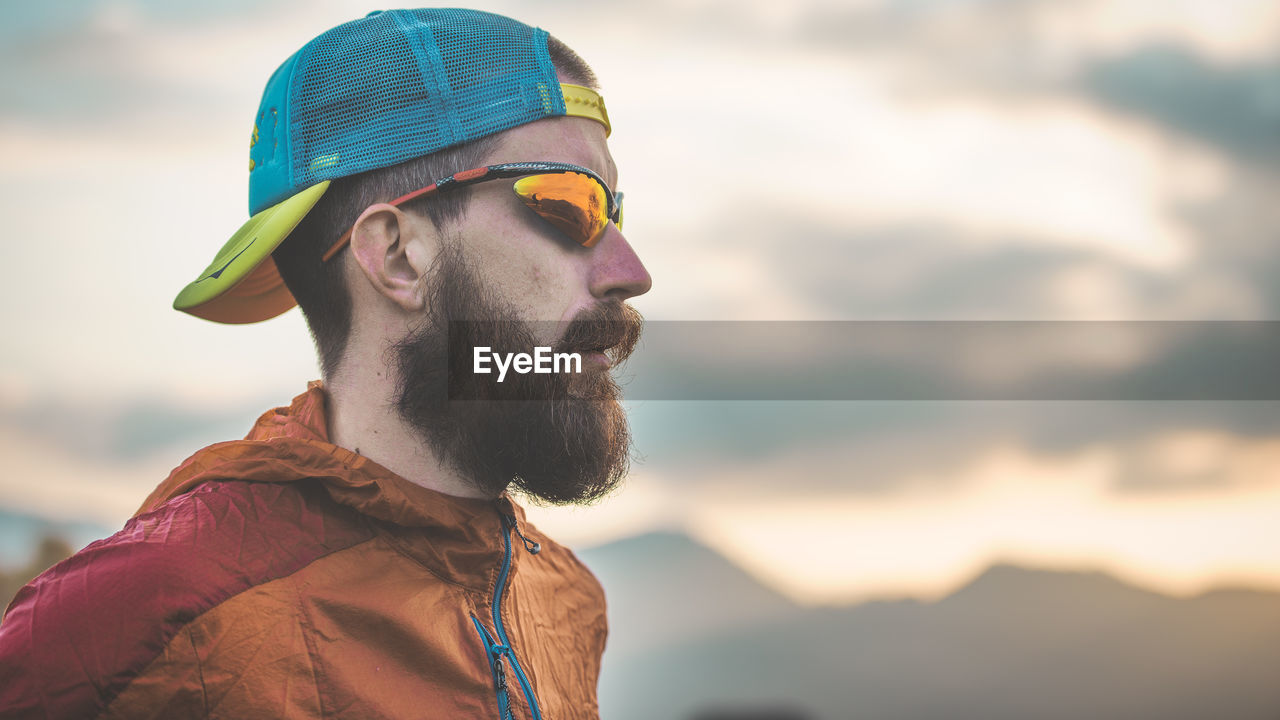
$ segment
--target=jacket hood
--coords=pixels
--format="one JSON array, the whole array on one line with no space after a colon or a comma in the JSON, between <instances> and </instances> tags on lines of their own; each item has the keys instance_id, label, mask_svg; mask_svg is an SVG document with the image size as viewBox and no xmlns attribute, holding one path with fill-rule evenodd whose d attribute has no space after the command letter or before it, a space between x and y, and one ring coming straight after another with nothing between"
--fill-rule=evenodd
<instances>
[{"instance_id":1,"label":"jacket hood","mask_svg":"<svg viewBox=\"0 0 1280 720\"><path fill-rule=\"evenodd\" d=\"M293 482L308 480L321 482L332 499L369 516L404 527L446 528L454 532L480 532L474 540L491 539L500 531L500 514L515 516L521 522L525 512L505 494L493 500L451 496L414 484L370 459L328 442L325 393L321 381L315 381L287 407L278 407L263 413L245 439L214 444L201 450L183 462L150 495L136 514L146 513L208 481Z\"/></svg>"}]
</instances>

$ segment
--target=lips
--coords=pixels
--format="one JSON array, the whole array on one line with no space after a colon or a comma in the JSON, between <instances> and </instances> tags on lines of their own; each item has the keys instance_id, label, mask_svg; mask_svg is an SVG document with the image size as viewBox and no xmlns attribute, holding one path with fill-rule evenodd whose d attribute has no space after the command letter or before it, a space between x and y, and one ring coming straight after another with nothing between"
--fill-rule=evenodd
<instances>
[{"instance_id":1,"label":"lips","mask_svg":"<svg viewBox=\"0 0 1280 720\"><path fill-rule=\"evenodd\" d=\"M589 365L593 364L607 368L612 366L613 363L609 355L604 350L590 350L579 353L583 359L584 365Z\"/></svg>"}]
</instances>

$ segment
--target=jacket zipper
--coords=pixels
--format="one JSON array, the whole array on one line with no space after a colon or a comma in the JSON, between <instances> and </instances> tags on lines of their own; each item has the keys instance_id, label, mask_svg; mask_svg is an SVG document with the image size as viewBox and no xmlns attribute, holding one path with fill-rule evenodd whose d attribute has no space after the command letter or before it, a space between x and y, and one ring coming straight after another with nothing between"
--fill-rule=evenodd
<instances>
[{"instance_id":1,"label":"jacket zipper","mask_svg":"<svg viewBox=\"0 0 1280 720\"><path fill-rule=\"evenodd\" d=\"M472 619L484 643L492 671L499 704L501 720L514 720L503 658L509 661L531 711L532 720L541 720L541 714L531 684L523 670L506 634L501 617L501 601L511 564L512 554L511 531L515 530L529 554L537 554L541 549L539 544L531 542L520 533L515 517L503 514L502 519L503 526L504 556L494 593L492 612L497 639L493 637L473 613Z\"/></svg>"},{"instance_id":2,"label":"jacket zipper","mask_svg":"<svg viewBox=\"0 0 1280 720\"><path fill-rule=\"evenodd\" d=\"M485 647L492 674L500 712L500 720L513 720L513 714L506 677L506 672L503 662L503 656L510 656L510 647L498 644L476 616L472 614L472 619Z\"/></svg>"}]
</instances>

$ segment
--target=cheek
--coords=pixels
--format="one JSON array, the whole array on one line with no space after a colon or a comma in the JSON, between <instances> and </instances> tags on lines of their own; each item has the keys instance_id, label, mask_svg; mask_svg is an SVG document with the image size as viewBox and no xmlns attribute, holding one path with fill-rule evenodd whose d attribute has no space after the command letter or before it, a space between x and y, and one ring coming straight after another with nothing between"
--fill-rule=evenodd
<instances>
[{"instance_id":1,"label":"cheek","mask_svg":"<svg viewBox=\"0 0 1280 720\"><path fill-rule=\"evenodd\" d=\"M575 296L575 280L578 264L574 255L544 238L531 233L502 236L495 233L488 236L492 241L475 242L470 245L475 266L498 296L517 310L521 318L527 321L558 321L573 304Z\"/></svg>"},{"instance_id":2,"label":"cheek","mask_svg":"<svg viewBox=\"0 0 1280 720\"><path fill-rule=\"evenodd\" d=\"M519 308L526 319L538 321L557 321L573 301L572 264L564 259L534 255L525 259L523 267L515 270L521 278L517 286L513 285L510 300Z\"/></svg>"}]
</instances>

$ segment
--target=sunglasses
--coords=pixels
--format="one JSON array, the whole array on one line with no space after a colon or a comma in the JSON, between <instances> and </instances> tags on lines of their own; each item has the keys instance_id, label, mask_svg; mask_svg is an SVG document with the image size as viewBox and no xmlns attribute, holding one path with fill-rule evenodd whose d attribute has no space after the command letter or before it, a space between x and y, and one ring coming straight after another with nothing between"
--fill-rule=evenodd
<instances>
[{"instance_id":1,"label":"sunglasses","mask_svg":"<svg viewBox=\"0 0 1280 720\"><path fill-rule=\"evenodd\" d=\"M389 205L398 206L409 201L473 184L506 178L519 178L513 185L513 190L526 206L575 243L589 248L595 245L604 234L607 224L611 221L621 230L623 219L622 206L623 192L611 193L602 178L589 169L571 164L554 162L521 162L502 164L462 171L390 201ZM347 231L321 258L325 263L347 245L353 229Z\"/></svg>"}]
</instances>

